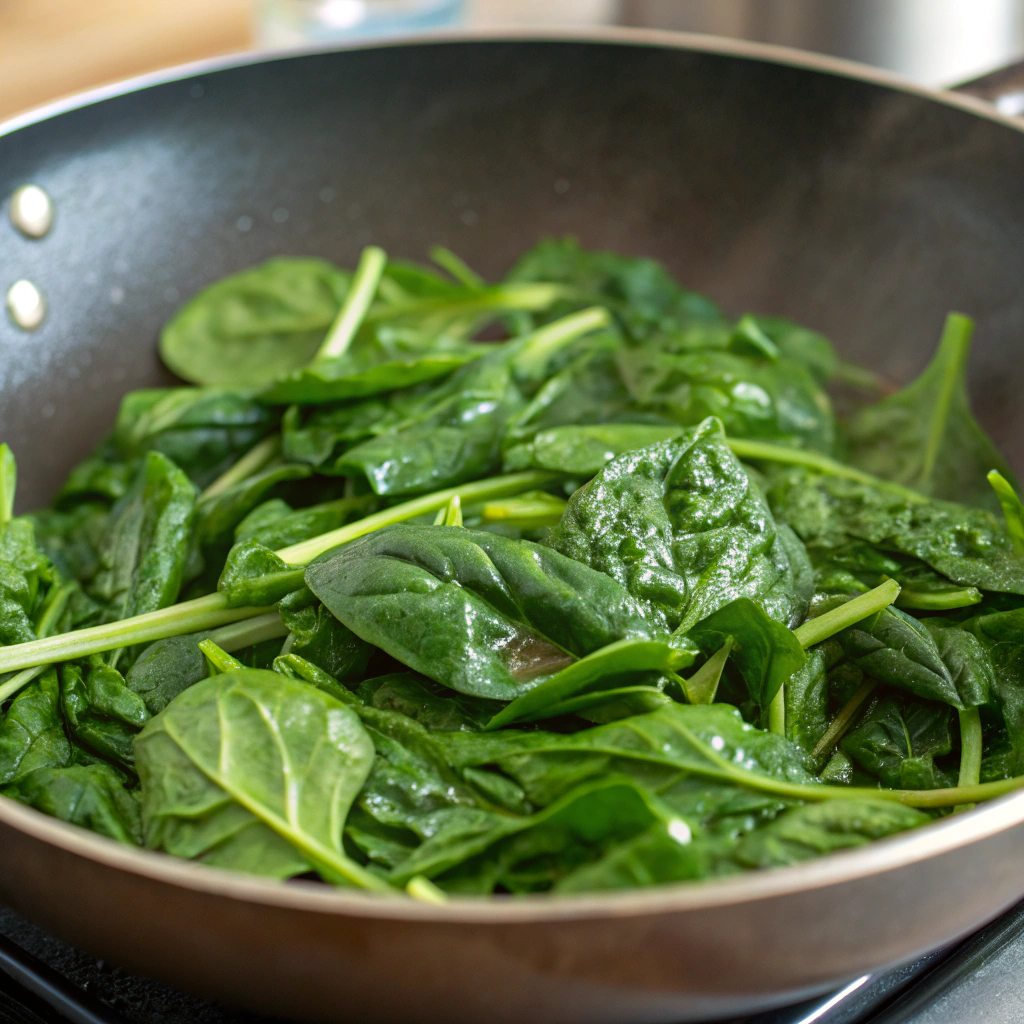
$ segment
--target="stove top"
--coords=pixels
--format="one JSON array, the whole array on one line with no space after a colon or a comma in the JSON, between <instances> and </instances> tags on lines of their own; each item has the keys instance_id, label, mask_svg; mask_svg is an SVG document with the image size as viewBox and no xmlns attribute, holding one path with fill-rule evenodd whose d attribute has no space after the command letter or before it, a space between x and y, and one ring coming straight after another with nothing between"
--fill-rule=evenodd
<instances>
[{"instance_id":1,"label":"stove top","mask_svg":"<svg viewBox=\"0 0 1024 1024\"><path fill-rule=\"evenodd\" d=\"M1017 1024L1024 1019L1024 989L1019 983L1024 967L1024 902L964 942L897 969L859 978L835 993L788 1008L743 1019L731 1024L941 1024L982 1020L989 1024ZM276 1024L270 1019L239 1012L185 994L111 966L53 938L8 909L0 907L0 1024L265 1024Z\"/></svg>"}]
</instances>

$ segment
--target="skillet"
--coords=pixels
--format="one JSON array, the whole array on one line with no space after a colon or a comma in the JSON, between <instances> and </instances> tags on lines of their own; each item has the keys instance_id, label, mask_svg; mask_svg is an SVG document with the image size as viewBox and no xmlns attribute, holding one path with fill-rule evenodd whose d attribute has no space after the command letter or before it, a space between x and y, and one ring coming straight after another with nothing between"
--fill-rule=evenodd
<instances>
[{"instance_id":1,"label":"skillet","mask_svg":"<svg viewBox=\"0 0 1024 1024\"><path fill-rule=\"evenodd\" d=\"M0 322L0 433L19 457L23 509L42 503L109 426L123 391L170 382L156 358L157 329L181 301L213 279L278 253L319 255L351 266L362 246L375 241L395 256L421 258L432 243L446 244L491 277L544 234L576 234L585 244L654 257L733 314L747 310L788 316L830 335L843 355L905 380L924 366L948 309L968 311L978 322L972 377L979 419L1019 469L1024 468L1024 367L1017 353L1024 333L1024 130L980 101L928 92L857 65L749 43L621 30L580 37L441 37L404 44L214 63L144 79L29 115L0 128L0 193L33 180L55 197L58 218L46 239L30 242L4 224L0 282L29 278L46 294L50 314L34 334ZM130 969L259 1012L312 1020L677 1022L746 1013L806 996L962 937L1023 896L1024 796L1019 794L912 833L796 867L713 882L598 897L453 902L444 907L375 900L305 882L280 883L235 875L122 847L0 798L0 898L61 937Z\"/></svg>"}]
</instances>

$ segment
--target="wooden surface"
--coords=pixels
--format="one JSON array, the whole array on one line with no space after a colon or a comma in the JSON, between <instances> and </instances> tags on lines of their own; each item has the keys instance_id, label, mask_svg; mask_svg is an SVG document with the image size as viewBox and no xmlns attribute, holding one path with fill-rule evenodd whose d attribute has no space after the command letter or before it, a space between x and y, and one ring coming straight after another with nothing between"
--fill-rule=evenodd
<instances>
[{"instance_id":1,"label":"wooden surface","mask_svg":"<svg viewBox=\"0 0 1024 1024\"><path fill-rule=\"evenodd\" d=\"M0 0L0 119L83 89L175 64L248 48L250 43L249 0Z\"/></svg>"}]
</instances>

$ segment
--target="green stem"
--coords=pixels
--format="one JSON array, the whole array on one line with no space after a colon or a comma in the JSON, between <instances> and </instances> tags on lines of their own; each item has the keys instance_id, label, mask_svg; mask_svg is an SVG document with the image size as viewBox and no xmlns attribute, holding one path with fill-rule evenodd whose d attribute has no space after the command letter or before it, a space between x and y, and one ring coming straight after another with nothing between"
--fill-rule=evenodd
<instances>
[{"instance_id":1,"label":"green stem","mask_svg":"<svg viewBox=\"0 0 1024 1024\"><path fill-rule=\"evenodd\" d=\"M244 664L217 645L211 638L207 638L197 645L204 656L211 675L223 674L232 671L244 668Z\"/></svg>"},{"instance_id":2,"label":"green stem","mask_svg":"<svg viewBox=\"0 0 1024 1024\"><path fill-rule=\"evenodd\" d=\"M947 369L942 379L940 390L932 407L932 414L918 486L927 487L930 482L947 427L954 394L961 380L969 351L974 325L971 319L959 313L950 313L946 319L935 362L945 364Z\"/></svg>"},{"instance_id":3,"label":"green stem","mask_svg":"<svg viewBox=\"0 0 1024 1024\"><path fill-rule=\"evenodd\" d=\"M961 747L961 756L958 787L962 788L979 785L982 756L982 732L979 709L975 707L959 711Z\"/></svg>"},{"instance_id":4,"label":"green stem","mask_svg":"<svg viewBox=\"0 0 1024 1024\"><path fill-rule=\"evenodd\" d=\"M428 879L421 875L416 875L406 884L406 892L414 899L424 902L439 905L445 905L448 901L447 894Z\"/></svg>"},{"instance_id":5,"label":"green stem","mask_svg":"<svg viewBox=\"0 0 1024 1024\"><path fill-rule=\"evenodd\" d=\"M0 673L75 659L127 646L209 629L267 613L267 608L245 607L229 609L224 595L217 593L127 619L11 646L0 648Z\"/></svg>"},{"instance_id":6,"label":"green stem","mask_svg":"<svg viewBox=\"0 0 1024 1024\"><path fill-rule=\"evenodd\" d=\"M1014 551L1019 555L1024 555L1024 506L1012 485L997 470L993 469L987 474L987 478L999 501L1003 512L1007 530L1010 535Z\"/></svg>"},{"instance_id":7,"label":"green stem","mask_svg":"<svg viewBox=\"0 0 1024 1024\"><path fill-rule=\"evenodd\" d=\"M818 452L764 442L729 437L726 442L739 459L769 461L806 467L820 472L871 486L900 496L909 502L920 503L930 501L927 497L911 489L896 483L879 478L833 459Z\"/></svg>"},{"instance_id":8,"label":"green stem","mask_svg":"<svg viewBox=\"0 0 1024 1024\"><path fill-rule=\"evenodd\" d=\"M937 591L918 591L904 586L895 602L897 607L922 610L943 611L968 607L980 603L983 599L981 592L977 588L968 587Z\"/></svg>"},{"instance_id":9,"label":"green stem","mask_svg":"<svg viewBox=\"0 0 1024 1024\"><path fill-rule=\"evenodd\" d=\"M430 251L430 257L432 261L446 271L461 284L468 288L479 289L486 287L486 280L470 268L463 260L450 250L441 246L435 246Z\"/></svg>"},{"instance_id":10,"label":"green stem","mask_svg":"<svg viewBox=\"0 0 1024 1024\"><path fill-rule=\"evenodd\" d=\"M269 613L230 624L212 632L208 638L220 648L229 653L249 647L267 640L281 638L288 635L289 629L282 621L276 609Z\"/></svg>"},{"instance_id":11,"label":"green stem","mask_svg":"<svg viewBox=\"0 0 1024 1024\"><path fill-rule=\"evenodd\" d=\"M887 580L877 587L815 618L810 619L793 631L804 650L825 640L844 629L889 606L895 601L900 592L900 585L895 580Z\"/></svg>"},{"instance_id":12,"label":"green stem","mask_svg":"<svg viewBox=\"0 0 1024 1024\"><path fill-rule=\"evenodd\" d=\"M245 607L229 609L224 594L216 593L131 618L20 644L0 648L0 673L79 658L127 646L215 628L270 613L268 607ZM326 551L388 525L435 512L457 495L464 502L512 496L544 485L559 478L557 473L529 471L469 483L410 500L319 536L275 552L289 565L301 568Z\"/></svg>"},{"instance_id":13,"label":"green stem","mask_svg":"<svg viewBox=\"0 0 1024 1024\"><path fill-rule=\"evenodd\" d=\"M387 254L377 246L369 246L364 249L339 314L328 331L325 339L314 358L314 362L340 358L347 350L359 327L365 318L376 293L379 283L387 264Z\"/></svg>"},{"instance_id":14,"label":"green stem","mask_svg":"<svg viewBox=\"0 0 1024 1024\"><path fill-rule=\"evenodd\" d=\"M933 809L986 801L1024 788L1024 776L967 786L927 790L904 790L869 787L836 786L821 784L804 784L787 782L738 767L700 740L687 728L677 724L676 727L713 767L707 770L697 765L687 765L688 770L700 775L732 781L747 788L801 800L817 802L833 799L881 799L923 809ZM676 765L673 759L631 752L630 756L638 760ZM593 746L592 751L621 755L622 751Z\"/></svg>"},{"instance_id":15,"label":"green stem","mask_svg":"<svg viewBox=\"0 0 1024 1024\"><path fill-rule=\"evenodd\" d=\"M13 510L17 476L16 462L9 446L5 443L0 445L0 530L3 530L13 517Z\"/></svg>"},{"instance_id":16,"label":"green stem","mask_svg":"<svg viewBox=\"0 0 1024 1024\"><path fill-rule=\"evenodd\" d=\"M42 664L17 673L0 686L0 705L1 705L44 672L48 665Z\"/></svg>"},{"instance_id":17,"label":"green stem","mask_svg":"<svg viewBox=\"0 0 1024 1024\"><path fill-rule=\"evenodd\" d=\"M463 515L459 496L455 495L450 500L446 506L438 511L434 521L434 525L453 526L461 527L463 524Z\"/></svg>"},{"instance_id":18,"label":"green stem","mask_svg":"<svg viewBox=\"0 0 1024 1024\"><path fill-rule=\"evenodd\" d=\"M566 316L547 324L533 332L524 348L515 359L515 371L527 376L536 376L543 373L552 355L566 345L592 331L608 326L611 322L611 315L605 307L594 306Z\"/></svg>"},{"instance_id":19,"label":"green stem","mask_svg":"<svg viewBox=\"0 0 1024 1024\"><path fill-rule=\"evenodd\" d=\"M785 737L786 731L785 700L785 685L782 684L769 705L768 718L769 732Z\"/></svg>"},{"instance_id":20,"label":"green stem","mask_svg":"<svg viewBox=\"0 0 1024 1024\"><path fill-rule=\"evenodd\" d=\"M832 721L811 752L811 760L817 765L822 766L839 741L848 730L861 706L878 685L876 681L868 680L859 687Z\"/></svg>"},{"instance_id":21,"label":"green stem","mask_svg":"<svg viewBox=\"0 0 1024 1024\"><path fill-rule=\"evenodd\" d=\"M559 474L537 471L527 471L464 484L429 494L377 512L325 534L275 552L290 566L301 567L333 548L388 525L436 512L447 505L452 497L458 496L463 504L511 496L546 485L559 478ZM0 667L4 655L0 650Z\"/></svg>"},{"instance_id":22,"label":"green stem","mask_svg":"<svg viewBox=\"0 0 1024 1024\"><path fill-rule=\"evenodd\" d=\"M266 467L281 451L281 434L275 434L260 441L204 490L196 500L201 503L219 495Z\"/></svg>"},{"instance_id":23,"label":"green stem","mask_svg":"<svg viewBox=\"0 0 1024 1024\"><path fill-rule=\"evenodd\" d=\"M479 292L470 292L465 298L453 299L418 299L403 303L394 303L376 306L367 313L366 322L376 322L402 316L427 316L440 313L455 316L477 313L520 310L527 311L539 311L547 308L567 293L563 286L543 283L525 283L496 286Z\"/></svg>"}]
</instances>

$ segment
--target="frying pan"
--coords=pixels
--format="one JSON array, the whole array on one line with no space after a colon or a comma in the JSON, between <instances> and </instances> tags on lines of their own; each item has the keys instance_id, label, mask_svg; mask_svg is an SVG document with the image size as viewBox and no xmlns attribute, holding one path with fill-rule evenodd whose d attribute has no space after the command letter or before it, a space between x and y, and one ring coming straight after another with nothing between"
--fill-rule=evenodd
<instances>
[{"instance_id":1,"label":"frying pan","mask_svg":"<svg viewBox=\"0 0 1024 1024\"><path fill-rule=\"evenodd\" d=\"M622 31L574 38L444 37L425 42L201 66L143 80L16 121L0 136L0 193L32 180L52 193L58 214L50 236L31 242L3 225L0 282L32 279L46 294L50 315L35 334L0 323L0 433L20 458L22 508L47 501L63 475L107 430L124 390L169 382L154 353L157 329L182 300L217 277L277 253L321 255L349 265L370 240L399 256L421 258L433 242L450 246L486 275L497 275L541 235L576 234L585 244L654 257L734 314L748 310L789 316L830 334L843 354L904 380L923 367L951 307L978 318L972 377L979 417L1019 468L1024 460L1024 368L1019 349L1024 330L1024 131L979 100L931 93L855 65L752 44ZM443 907L375 899L306 882L276 883L125 848L0 798L0 898L61 937L135 971L263 1013L318 1020L401 1021L680 1021L744 1013L803 997L964 936L1024 895L1024 799L1021 794L890 840L795 867L718 881L593 897L453 902Z\"/></svg>"}]
</instances>

